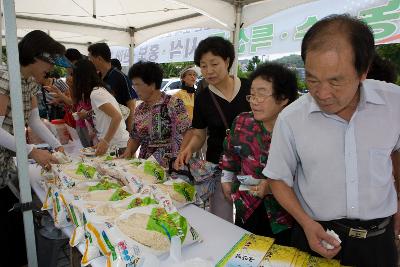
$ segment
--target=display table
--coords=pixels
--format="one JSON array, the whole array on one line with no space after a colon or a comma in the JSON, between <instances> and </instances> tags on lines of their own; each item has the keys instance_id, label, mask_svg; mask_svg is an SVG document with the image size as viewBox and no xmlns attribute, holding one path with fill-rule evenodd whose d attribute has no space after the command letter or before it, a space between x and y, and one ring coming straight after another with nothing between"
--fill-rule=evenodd
<instances>
[{"instance_id":1,"label":"display table","mask_svg":"<svg viewBox=\"0 0 400 267\"><path fill-rule=\"evenodd\" d=\"M194 244L183 248L182 251L182 256L184 260L199 257L211 261L215 264L224 256L247 231L228 222L194 205L188 205L179 210L179 211L201 235L203 242ZM30 182L33 190L42 202L45 200L45 193L38 182L41 178L40 172L40 168L34 165L30 165L29 172ZM92 266L104 267L106 261L105 257L101 257L91 262ZM74 145L67 145L65 148L66 152L74 154L77 150ZM62 229L65 234L69 237L71 236L73 229L73 225ZM81 254L84 250L84 244L80 243L77 247ZM165 262L168 255L161 255L160 260ZM167 266L169 265L162 264L162 266Z\"/></svg>"}]
</instances>

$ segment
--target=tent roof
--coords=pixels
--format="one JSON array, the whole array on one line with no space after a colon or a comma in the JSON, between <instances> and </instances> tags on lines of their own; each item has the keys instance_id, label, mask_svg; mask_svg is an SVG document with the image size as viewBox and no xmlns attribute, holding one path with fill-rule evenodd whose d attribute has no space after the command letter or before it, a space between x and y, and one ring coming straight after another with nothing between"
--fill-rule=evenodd
<instances>
[{"instance_id":1,"label":"tent roof","mask_svg":"<svg viewBox=\"0 0 400 267\"><path fill-rule=\"evenodd\" d=\"M281 10L312 1L314 0L144 0L116 0L112 1L106 0L42 0L38 1L26 0L15 0L15 7L17 19L18 36L23 36L29 31L35 29L45 29L57 40L64 43L68 47L75 47L79 46L86 47L88 43L104 41L111 45L117 45L128 46L131 42L131 35L135 36L133 42L137 45L147 40L165 33L187 28L217 28L234 31L236 15L235 5L240 4L244 6L242 20L244 27Z\"/></svg>"}]
</instances>

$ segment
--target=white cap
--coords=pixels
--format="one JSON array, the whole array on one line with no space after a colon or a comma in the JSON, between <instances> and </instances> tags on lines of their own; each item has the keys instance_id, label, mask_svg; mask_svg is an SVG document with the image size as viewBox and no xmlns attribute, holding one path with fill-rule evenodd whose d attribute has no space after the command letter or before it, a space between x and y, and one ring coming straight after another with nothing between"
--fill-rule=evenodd
<instances>
[{"instance_id":1,"label":"white cap","mask_svg":"<svg viewBox=\"0 0 400 267\"><path fill-rule=\"evenodd\" d=\"M192 66L194 65L190 66L189 66L183 69L180 73L180 79L182 80L184 75L187 71L191 71L191 70L195 72L198 77L201 73L200 68L196 66Z\"/></svg>"}]
</instances>

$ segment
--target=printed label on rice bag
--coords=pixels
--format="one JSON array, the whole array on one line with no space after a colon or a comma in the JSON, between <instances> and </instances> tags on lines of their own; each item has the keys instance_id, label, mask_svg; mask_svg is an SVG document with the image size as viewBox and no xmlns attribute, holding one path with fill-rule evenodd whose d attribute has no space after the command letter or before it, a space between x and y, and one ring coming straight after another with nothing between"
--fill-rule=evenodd
<instances>
[{"instance_id":1,"label":"printed label on rice bag","mask_svg":"<svg viewBox=\"0 0 400 267\"><path fill-rule=\"evenodd\" d=\"M140 258L141 251L140 251L139 247L128 247L126 241L122 240L123 241L118 242L116 246L118 252L125 266L138 266L138 265Z\"/></svg>"},{"instance_id":2,"label":"printed label on rice bag","mask_svg":"<svg viewBox=\"0 0 400 267\"><path fill-rule=\"evenodd\" d=\"M59 177L61 185L64 188L71 188L75 186L75 181L74 181L67 175L63 172L61 172L63 171L59 172Z\"/></svg>"},{"instance_id":3,"label":"printed label on rice bag","mask_svg":"<svg viewBox=\"0 0 400 267\"><path fill-rule=\"evenodd\" d=\"M83 163L79 163L78 167L75 173L79 175L84 175L86 179L91 179L95 176L96 170L96 168L92 166Z\"/></svg>"},{"instance_id":4,"label":"printed label on rice bag","mask_svg":"<svg viewBox=\"0 0 400 267\"><path fill-rule=\"evenodd\" d=\"M52 208L53 207L52 204L53 204L52 201L52 189L53 188L49 187L48 188L45 200L43 203L42 210L47 210Z\"/></svg>"},{"instance_id":5,"label":"printed label on rice bag","mask_svg":"<svg viewBox=\"0 0 400 267\"><path fill-rule=\"evenodd\" d=\"M292 247L282 246L274 244L266 254L263 259L259 266L259 267L280 266L289 266L294 260L296 256L297 250L296 248Z\"/></svg>"},{"instance_id":6,"label":"printed label on rice bag","mask_svg":"<svg viewBox=\"0 0 400 267\"><path fill-rule=\"evenodd\" d=\"M165 195L160 189L153 185L150 185L150 187L152 191L152 193L156 201L158 201L165 209L168 213L172 213L177 211L176 207L173 205L172 201L169 196Z\"/></svg>"},{"instance_id":7,"label":"printed label on rice bag","mask_svg":"<svg viewBox=\"0 0 400 267\"><path fill-rule=\"evenodd\" d=\"M144 161L141 159L134 158L134 159L129 160L129 164L135 167L137 167L141 165Z\"/></svg>"},{"instance_id":8,"label":"printed label on rice bag","mask_svg":"<svg viewBox=\"0 0 400 267\"><path fill-rule=\"evenodd\" d=\"M120 184L113 182L107 179L104 179L98 183L97 184L93 186L89 186L88 189L89 192L94 191L100 190L117 189L122 187Z\"/></svg>"},{"instance_id":9,"label":"printed label on rice bag","mask_svg":"<svg viewBox=\"0 0 400 267\"><path fill-rule=\"evenodd\" d=\"M119 201L124 199L132 195L132 194L128 192L121 188L120 188L116 190L112 195L109 200L112 201Z\"/></svg>"},{"instance_id":10,"label":"printed label on rice bag","mask_svg":"<svg viewBox=\"0 0 400 267\"><path fill-rule=\"evenodd\" d=\"M135 175L131 174L127 174L125 178L126 178L128 182L128 186L132 191L134 193L140 192L144 186L143 183L140 178Z\"/></svg>"},{"instance_id":11,"label":"printed label on rice bag","mask_svg":"<svg viewBox=\"0 0 400 267\"><path fill-rule=\"evenodd\" d=\"M104 255L108 255L110 252L112 260L115 260L117 257L114 246L111 243L108 237L106 232L104 230L105 228L112 227L112 225L106 222L104 224L88 223L86 224L86 228L89 233L90 233L91 237L95 239L96 240L95 242L98 247L102 253Z\"/></svg>"},{"instance_id":12,"label":"printed label on rice bag","mask_svg":"<svg viewBox=\"0 0 400 267\"><path fill-rule=\"evenodd\" d=\"M89 265L92 260L96 258L101 256L99 251L98 247L93 245L91 241L88 239L86 239L85 244L85 248L82 256L81 263L82 266L85 266Z\"/></svg>"},{"instance_id":13,"label":"printed label on rice bag","mask_svg":"<svg viewBox=\"0 0 400 267\"><path fill-rule=\"evenodd\" d=\"M68 215L68 211L65 200L60 192L56 191L54 191L52 196L53 202L53 211L54 223L57 228L62 228L70 225L71 224L71 220Z\"/></svg>"},{"instance_id":14,"label":"printed label on rice bag","mask_svg":"<svg viewBox=\"0 0 400 267\"><path fill-rule=\"evenodd\" d=\"M194 186L193 186L188 183L184 182L180 183L173 183L173 187L175 191L181 194L185 197L186 201L191 202L194 200L195 194L195 190Z\"/></svg>"},{"instance_id":15,"label":"printed label on rice bag","mask_svg":"<svg viewBox=\"0 0 400 267\"><path fill-rule=\"evenodd\" d=\"M135 198L129 203L128 208L129 209L137 207L146 206L153 204L158 204L158 202L154 199L150 197L146 197L142 198L140 197L136 197L138 198Z\"/></svg>"},{"instance_id":16,"label":"printed label on rice bag","mask_svg":"<svg viewBox=\"0 0 400 267\"><path fill-rule=\"evenodd\" d=\"M185 239L187 231L188 224L186 219L177 212L171 213L167 213L164 208L153 208L147 224L147 230L152 230L157 231L167 236L170 241L172 236L176 236L180 237L182 244Z\"/></svg>"},{"instance_id":17,"label":"printed label on rice bag","mask_svg":"<svg viewBox=\"0 0 400 267\"><path fill-rule=\"evenodd\" d=\"M299 250L298 249L295 257L292 263L291 267L301 267L305 266L308 261L308 258L311 256L307 253Z\"/></svg>"},{"instance_id":18,"label":"printed label on rice bag","mask_svg":"<svg viewBox=\"0 0 400 267\"><path fill-rule=\"evenodd\" d=\"M144 164L144 171L145 173L153 176L156 177L157 181L159 182L163 182L166 180L166 176L165 171L158 163L151 161L145 161Z\"/></svg>"},{"instance_id":19,"label":"printed label on rice bag","mask_svg":"<svg viewBox=\"0 0 400 267\"><path fill-rule=\"evenodd\" d=\"M339 261L338 260L322 258L313 256L310 256L308 259L307 265L305 266L310 267L339 267L341 266Z\"/></svg>"},{"instance_id":20,"label":"printed label on rice bag","mask_svg":"<svg viewBox=\"0 0 400 267\"><path fill-rule=\"evenodd\" d=\"M216 267L228 266L231 267L258 267L265 255L272 245L274 241L274 239L262 236L259 236L251 234L245 234L224 257L217 263Z\"/></svg>"}]
</instances>

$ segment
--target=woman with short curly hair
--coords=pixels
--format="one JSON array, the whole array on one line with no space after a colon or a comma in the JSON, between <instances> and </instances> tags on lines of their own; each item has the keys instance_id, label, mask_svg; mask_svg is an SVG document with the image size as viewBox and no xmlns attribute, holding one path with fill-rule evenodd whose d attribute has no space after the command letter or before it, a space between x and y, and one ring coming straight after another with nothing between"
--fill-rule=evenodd
<instances>
[{"instance_id":1,"label":"woman with short curly hair","mask_svg":"<svg viewBox=\"0 0 400 267\"><path fill-rule=\"evenodd\" d=\"M223 185L224 194L227 199L232 199L236 208L236 215L235 224L255 234L273 237L278 244L289 245L292 218L278 203L273 197L269 188L269 181L263 176L262 171L266 165L268 157L272 134L276 118L283 109L297 98L297 82L296 75L288 69L278 64L272 63L266 63L258 67L250 76L251 86L250 94L245 97L250 104L252 112L241 113L234 121L229 134L225 139L223 156L220 166L223 171L221 181Z\"/></svg>"}]
</instances>

